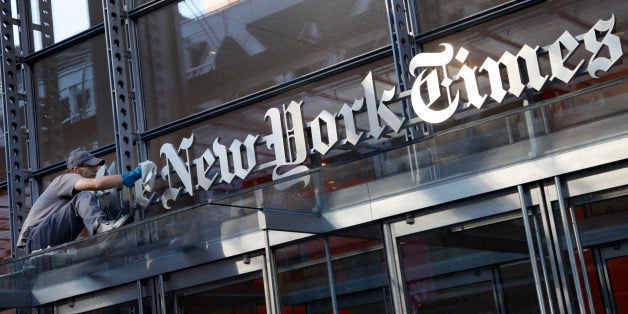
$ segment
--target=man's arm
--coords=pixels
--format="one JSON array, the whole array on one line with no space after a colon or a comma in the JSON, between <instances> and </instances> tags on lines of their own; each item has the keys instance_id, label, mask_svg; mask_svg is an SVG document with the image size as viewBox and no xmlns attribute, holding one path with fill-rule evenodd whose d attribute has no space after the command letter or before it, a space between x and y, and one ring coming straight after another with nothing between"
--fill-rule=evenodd
<instances>
[{"instance_id":1,"label":"man's arm","mask_svg":"<svg viewBox=\"0 0 628 314\"><path fill-rule=\"evenodd\" d=\"M142 169L145 168L144 175L155 172L156 166L152 161L144 161L133 170L122 174L108 175L94 178L84 177L78 180L74 186L74 190L79 191L92 190L90 191L99 190L104 190L114 188L123 185L127 187L133 186L136 181L142 178L143 173Z\"/></svg>"},{"instance_id":2,"label":"man's arm","mask_svg":"<svg viewBox=\"0 0 628 314\"><path fill-rule=\"evenodd\" d=\"M123 184L123 179L121 175L107 175L103 176L94 178L82 178L78 180L74 187L74 190L79 191L92 190L90 191L101 190L105 190L117 187Z\"/></svg>"}]
</instances>

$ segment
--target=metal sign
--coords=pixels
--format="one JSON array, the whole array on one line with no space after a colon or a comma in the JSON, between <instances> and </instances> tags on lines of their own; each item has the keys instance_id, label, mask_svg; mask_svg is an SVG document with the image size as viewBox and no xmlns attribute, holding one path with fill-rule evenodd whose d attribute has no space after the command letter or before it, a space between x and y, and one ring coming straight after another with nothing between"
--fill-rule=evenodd
<instances>
[{"instance_id":1,"label":"metal sign","mask_svg":"<svg viewBox=\"0 0 628 314\"><path fill-rule=\"evenodd\" d=\"M465 64L470 52L462 47L455 51L452 45L445 43L441 52L421 53L412 58L409 71L417 77L411 89L397 94L395 88L384 91L378 100L371 72L361 81L365 96L349 104L344 104L339 112L333 114L324 110L308 123L303 120L302 111L303 102L294 101L280 108L270 108L265 115L265 120L269 122L272 132L267 135L249 135L242 141L236 139L227 148L219 137L199 156L190 156L190 149L194 142L194 135L183 139L178 146L168 143L161 146L160 153L166 160L166 164L161 170L161 177L168 182L169 187L160 198L165 209L182 193L193 195L195 190L202 189L206 191L216 184L229 183L238 178L243 180L256 171L272 168L272 179L276 180L308 171L308 167L303 164L310 153L324 155L339 145L355 145L369 138L379 139L385 132L398 132L412 122L398 116L387 105L409 96L413 110L420 120L430 123L440 123L450 118L458 109L473 106L479 109L490 98L499 103L509 94L517 98L526 89L541 90L548 82L561 81L567 84L578 73L585 69L591 77L597 78L597 73L607 71L620 60L623 54L620 38L614 34L615 20L614 14L609 20L600 20L586 33L575 37L566 31L556 41L545 48L524 45L515 56L505 51L497 61L489 57L478 67ZM582 45L591 54L588 60L578 60L577 65L571 68L566 65L568 58ZM264 164L258 164L257 150L262 144L274 153L274 160ZM368 117L369 131L365 133L357 130L356 115L365 111ZM479 90L477 77L481 73L487 75L491 94L484 94ZM539 57L548 54L551 73L543 75L540 68ZM466 102L462 102L459 90L453 90L452 84L461 81L467 96ZM447 66L455 60L462 65L456 75L449 75ZM183 187L172 186L171 174L177 174ZM447 105L437 109L431 106L446 97ZM309 175L298 179L308 184ZM136 187L136 193L145 194L141 187ZM340 120L345 132L339 132ZM502 76L502 67L506 70L506 77ZM504 88L504 81L508 81L508 88Z\"/></svg>"}]
</instances>

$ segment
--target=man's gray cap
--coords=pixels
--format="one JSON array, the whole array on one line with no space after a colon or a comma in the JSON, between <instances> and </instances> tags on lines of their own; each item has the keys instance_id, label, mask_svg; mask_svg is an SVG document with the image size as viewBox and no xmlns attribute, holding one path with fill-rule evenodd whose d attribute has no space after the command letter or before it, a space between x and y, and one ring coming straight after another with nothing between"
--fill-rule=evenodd
<instances>
[{"instance_id":1,"label":"man's gray cap","mask_svg":"<svg viewBox=\"0 0 628 314\"><path fill-rule=\"evenodd\" d=\"M67 161L67 167L69 171L76 166L84 165L99 166L104 165L105 161L103 159L95 157L94 155L87 151L81 150L73 150L69 155Z\"/></svg>"}]
</instances>

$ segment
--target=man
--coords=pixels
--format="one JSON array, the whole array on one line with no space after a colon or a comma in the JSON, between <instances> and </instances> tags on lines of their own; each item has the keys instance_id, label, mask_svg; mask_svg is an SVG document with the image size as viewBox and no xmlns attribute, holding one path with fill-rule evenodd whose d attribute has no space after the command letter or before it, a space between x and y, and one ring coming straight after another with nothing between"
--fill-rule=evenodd
<instances>
[{"instance_id":1,"label":"man","mask_svg":"<svg viewBox=\"0 0 628 314\"><path fill-rule=\"evenodd\" d=\"M152 161L145 161L132 171L126 173L96 177L99 166L104 165L105 161L84 150L75 150L69 154L67 161L68 172L54 179L48 187L35 202L23 224L17 243L17 247L24 247L28 253L41 249L62 244L76 239L85 226L90 235L107 231L120 227L127 221L129 215L124 215L116 220L107 220L105 213L99 206L92 191L109 189L124 185L131 188L138 179L148 180L155 175L156 167Z\"/></svg>"}]
</instances>

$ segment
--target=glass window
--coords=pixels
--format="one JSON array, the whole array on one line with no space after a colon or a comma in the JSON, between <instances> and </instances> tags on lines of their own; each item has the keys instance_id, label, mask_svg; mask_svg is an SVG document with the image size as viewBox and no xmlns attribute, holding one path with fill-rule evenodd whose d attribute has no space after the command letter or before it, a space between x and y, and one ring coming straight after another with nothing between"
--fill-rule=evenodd
<instances>
[{"instance_id":1,"label":"glass window","mask_svg":"<svg viewBox=\"0 0 628 314\"><path fill-rule=\"evenodd\" d=\"M427 0L414 0L416 10L418 11L418 17L420 26L419 31L426 32L433 29L464 18L509 1L507 0L467 0L449 1Z\"/></svg>"},{"instance_id":2,"label":"glass window","mask_svg":"<svg viewBox=\"0 0 628 314\"><path fill-rule=\"evenodd\" d=\"M32 35L34 47L35 51L45 48L79 33L103 22L103 16L102 1L74 0L30 0L31 11Z\"/></svg>"},{"instance_id":3,"label":"glass window","mask_svg":"<svg viewBox=\"0 0 628 314\"><path fill-rule=\"evenodd\" d=\"M231 278L222 282L217 282L203 286L191 288L176 292L176 309L172 313L267 313L265 301L264 286L263 280L261 274L257 274L253 280L250 275L243 278Z\"/></svg>"},{"instance_id":4,"label":"glass window","mask_svg":"<svg viewBox=\"0 0 628 314\"><path fill-rule=\"evenodd\" d=\"M407 294L407 302L411 313L494 313L501 312L512 313L532 313L539 310L537 295L529 257L526 237L522 219L512 219L499 222L500 218L490 218L436 229L398 238Z\"/></svg>"},{"instance_id":5,"label":"glass window","mask_svg":"<svg viewBox=\"0 0 628 314\"><path fill-rule=\"evenodd\" d=\"M166 165L165 157L159 154L163 144L168 143L178 147L182 140L194 134L194 144L190 150L190 160L198 158L208 149L212 149L214 141L219 137L222 145L229 147L235 139L244 141L248 134L264 136L272 134L271 123L263 116L271 108L279 108L292 102L303 101L302 112L304 122L312 121L323 109L332 114L338 113L345 103L351 105L354 101L364 97L364 90L361 84L368 72L372 71L377 96L383 91L391 88L396 81L394 68L391 59L387 58L370 64L303 87L276 97L220 116L176 131L149 141L149 158L157 163L159 170ZM255 172L244 180L236 178L230 184L222 183L212 186L207 194L202 191L195 192L196 202L202 201L272 180L272 168ZM324 156L321 165L336 162L389 146L394 139L384 137L380 139L371 139L358 145L359 150L332 150ZM293 198L278 197L266 197L264 205L273 207L297 209L305 207L312 208L313 195L305 188L300 195ZM258 166L275 160L275 152L263 144L257 147ZM366 132L369 128L367 112L355 113L358 130ZM206 177L220 172L219 162L216 162ZM388 105L400 117L400 103ZM344 122L340 121L337 129L344 130ZM173 175L172 185L177 186L176 176ZM157 180L156 185L165 184L164 180ZM311 166L311 160L304 161ZM188 158L182 155L183 159Z\"/></svg>"},{"instance_id":6,"label":"glass window","mask_svg":"<svg viewBox=\"0 0 628 314\"><path fill-rule=\"evenodd\" d=\"M188 0L171 5L138 19L139 50L147 127L150 128L203 111L268 88L385 46L390 44L385 4L381 1L267 1L261 0L239 1L196 1Z\"/></svg>"},{"instance_id":7,"label":"glass window","mask_svg":"<svg viewBox=\"0 0 628 314\"><path fill-rule=\"evenodd\" d=\"M277 271L277 279L282 312L287 314L308 313L321 313L332 312L331 296L329 286L329 278L324 243L324 239L319 238L276 250L274 254Z\"/></svg>"},{"instance_id":8,"label":"glass window","mask_svg":"<svg viewBox=\"0 0 628 314\"><path fill-rule=\"evenodd\" d=\"M375 314L394 313L391 304L386 259L382 244L381 229L379 225L374 225L350 232L351 236L330 236L328 240L331 254L334 283L339 313L349 314L356 313L371 313Z\"/></svg>"},{"instance_id":9,"label":"glass window","mask_svg":"<svg viewBox=\"0 0 628 314\"><path fill-rule=\"evenodd\" d=\"M11 230L10 209L9 211L10 205L7 190L1 190L0 193L0 261L11 258L11 252L12 248L11 241Z\"/></svg>"},{"instance_id":10,"label":"glass window","mask_svg":"<svg viewBox=\"0 0 628 314\"><path fill-rule=\"evenodd\" d=\"M36 63L33 67L36 97L35 101L36 121L38 126L37 141L41 168L66 159L69 152L79 147L88 150L92 150L105 145L110 144L114 141L114 134L111 99L111 93L104 35L100 35Z\"/></svg>"}]
</instances>

